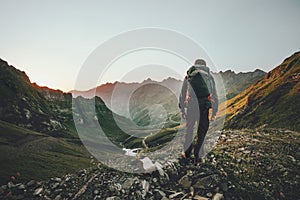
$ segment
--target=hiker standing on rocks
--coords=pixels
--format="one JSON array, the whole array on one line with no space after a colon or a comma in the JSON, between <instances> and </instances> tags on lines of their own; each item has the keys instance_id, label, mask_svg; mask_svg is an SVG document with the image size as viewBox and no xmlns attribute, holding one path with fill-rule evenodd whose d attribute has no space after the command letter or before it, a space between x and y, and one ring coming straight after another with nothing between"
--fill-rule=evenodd
<instances>
[{"instance_id":1,"label":"hiker standing on rocks","mask_svg":"<svg viewBox=\"0 0 300 200\"><path fill-rule=\"evenodd\" d=\"M190 159L192 151L194 148L194 164L198 165L200 161L204 163L204 150L202 145L209 127L209 109L212 108L212 112L211 119L213 122L216 118L216 114L218 110L218 99L214 80L211 74L209 69L206 65L205 61L201 59L197 59L192 67L189 68L186 76L183 83L179 100L179 107L181 110L181 115L183 119L186 119L186 130L184 146L184 150L182 154L182 159ZM193 147L193 134L194 126L197 121L197 138L195 146Z\"/></svg>"}]
</instances>

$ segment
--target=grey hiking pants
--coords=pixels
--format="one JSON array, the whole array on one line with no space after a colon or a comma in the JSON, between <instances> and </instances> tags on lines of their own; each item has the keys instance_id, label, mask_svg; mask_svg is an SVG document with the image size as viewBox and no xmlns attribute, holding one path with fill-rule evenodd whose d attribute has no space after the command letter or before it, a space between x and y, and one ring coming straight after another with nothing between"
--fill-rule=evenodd
<instances>
[{"instance_id":1,"label":"grey hiking pants","mask_svg":"<svg viewBox=\"0 0 300 200\"><path fill-rule=\"evenodd\" d=\"M209 127L209 108L199 108L199 106L197 100L190 100L188 104L186 118L186 130L184 146L184 151L186 155L186 157L190 157L192 151L194 148L194 153L195 159L197 159L204 156L204 152L203 145L202 147L207 132ZM193 137L194 128L194 127L197 121L197 135L196 133L197 138L195 146L193 144L194 135Z\"/></svg>"}]
</instances>

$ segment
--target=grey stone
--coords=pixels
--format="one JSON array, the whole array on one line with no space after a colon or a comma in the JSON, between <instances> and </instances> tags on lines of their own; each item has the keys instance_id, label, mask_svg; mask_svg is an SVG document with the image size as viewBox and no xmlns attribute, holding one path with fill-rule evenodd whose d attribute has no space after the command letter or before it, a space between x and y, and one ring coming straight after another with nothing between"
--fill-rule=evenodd
<instances>
[{"instance_id":1,"label":"grey stone","mask_svg":"<svg viewBox=\"0 0 300 200\"><path fill-rule=\"evenodd\" d=\"M159 194L161 198L166 196L166 194L162 191L158 189L155 189L153 190Z\"/></svg>"},{"instance_id":2,"label":"grey stone","mask_svg":"<svg viewBox=\"0 0 300 200\"><path fill-rule=\"evenodd\" d=\"M61 184L57 182L53 184L52 183L51 189L53 190L57 188L57 187Z\"/></svg>"},{"instance_id":3,"label":"grey stone","mask_svg":"<svg viewBox=\"0 0 300 200\"><path fill-rule=\"evenodd\" d=\"M45 189L44 193L47 195L50 195L51 194L51 190L49 189Z\"/></svg>"},{"instance_id":4,"label":"grey stone","mask_svg":"<svg viewBox=\"0 0 300 200\"><path fill-rule=\"evenodd\" d=\"M45 195L43 198L43 200L52 200L52 199Z\"/></svg>"},{"instance_id":5,"label":"grey stone","mask_svg":"<svg viewBox=\"0 0 300 200\"><path fill-rule=\"evenodd\" d=\"M170 199L183 197L184 194L181 192L176 192L176 193L169 195L169 197Z\"/></svg>"},{"instance_id":6,"label":"grey stone","mask_svg":"<svg viewBox=\"0 0 300 200\"><path fill-rule=\"evenodd\" d=\"M25 189L25 185L24 184L20 184L22 185L19 185L18 189L20 190L24 190Z\"/></svg>"},{"instance_id":7,"label":"grey stone","mask_svg":"<svg viewBox=\"0 0 300 200\"><path fill-rule=\"evenodd\" d=\"M213 196L212 200L220 200L224 199L224 198L223 194L219 193L217 193Z\"/></svg>"},{"instance_id":8,"label":"grey stone","mask_svg":"<svg viewBox=\"0 0 300 200\"><path fill-rule=\"evenodd\" d=\"M57 195L54 200L61 200L62 199L61 195Z\"/></svg>"},{"instance_id":9,"label":"grey stone","mask_svg":"<svg viewBox=\"0 0 300 200\"><path fill-rule=\"evenodd\" d=\"M62 181L62 179L57 177L53 179L55 180L53 181L60 182Z\"/></svg>"},{"instance_id":10,"label":"grey stone","mask_svg":"<svg viewBox=\"0 0 300 200\"><path fill-rule=\"evenodd\" d=\"M194 188L192 187L190 187L190 196L194 196L195 192Z\"/></svg>"},{"instance_id":11,"label":"grey stone","mask_svg":"<svg viewBox=\"0 0 300 200\"><path fill-rule=\"evenodd\" d=\"M293 156L289 155L286 157L290 158L293 163L297 162L296 161L296 160Z\"/></svg>"},{"instance_id":12,"label":"grey stone","mask_svg":"<svg viewBox=\"0 0 300 200\"><path fill-rule=\"evenodd\" d=\"M212 197L212 192L211 194L210 192L205 195L208 197Z\"/></svg>"},{"instance_id":13,"label":"grey stone","mask_svg":"<svg viewBox=\"0 0 300 200\"><path fill-rule=\"evenodd\" d=\"M126 190L130 188L133 184L134 183L134 179L130 178L130 179L125 180L123 184L122 183L122 188Z\"/></svg>"},{"instance_id":14,"label":"grey stone","mask_svg":"<svg viewBox=\"0 0 300 200\"><path fill-rule=\"evenodd\" d=\"M148 181L144 180L143 179L142 184L143 190L147 193L149 190L150 185Z\"/></svg>"},{"instance_id":15,"label":"grey stone","mask_svg":"<svg viewBox=\"0 0 300 200\"><path fill-rule=\"evenodd\" d=\"M193 185L194 188L201 189L206 189L212 182L212 176L210 175L211 176L207 176L200 179Z\"/></svg>"},{"instance_id":16,"label":"grey stone","mask_svg":"<svg viewBox=\"0 0 300 200\"><path fill-rule=\"evenodd\" d=\"M185 188L189 188L191 185L191 181L189 179L188 175L183 176L179 181L179 185L180 184Z\"/></svg>"},{"instance_id":17,"label":"grey stone","mask_svg":"<svg viewBox=\"0 0 300 200\"><path fill-rule=\"evenodd\" d=\"M111 196L113 197L107 197L106 200L120 200L120 198L116 196Z\"/></svg>"},{"instance_id":18,"label":"grey stone","mask_svg":"<svg viewBox=\"0 0 300 200\"><path fill-rule=\"evenodd\" d=\"M197 195L192 199L197 200L210 200L208 198Z\"/></svg>"},{"instance_id":19,"label":"grey stone","mask_svg":"<svg viewBox=\"0 0 300 200\"><path fill-rule=\"evenodd\" d=\"M7 189L7 185L3 185L2 184L1 189L6 190Z\"/></svg>"},{"instance_id":20,"label":"grey stone","mask_svg":"<svg viewBox=\"0 0 300 200\"><path fill-rule=\"evenodd\" d=\"M40 194L43 190L43 188L41 187L39 188L38 188L34 191L33 195L36 196Z\"/></svg>"},{"instance_id":21,"label":"grey stone","mask_svg":"<svg viewBox=\"0 0 300 200\"><path fill-rule=\"evenodd\" d=\"M12 182L8 182L7 186L9 189L14 187L15 186Z\"/></svg>"},{"instance_id":22,"label":"grey stone","mask_svg":"<svg viewBox=\"0 0 300 200\"><path fill-rule=\"evenodd\" d=\"M29 187L35 185L36 181L34 180L30 180L32 181L29 181L26 185Z\"/></svg>"}]
</instances>

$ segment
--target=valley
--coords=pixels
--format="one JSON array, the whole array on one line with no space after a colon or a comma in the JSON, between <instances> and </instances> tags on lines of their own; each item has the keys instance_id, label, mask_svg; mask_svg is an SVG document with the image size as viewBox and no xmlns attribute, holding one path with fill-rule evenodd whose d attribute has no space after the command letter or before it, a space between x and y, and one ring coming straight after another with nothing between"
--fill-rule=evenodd
<instances>
[{"instance_id":1,"label":"valley","mask_svg":"<svg viewBox=\"0 0 300 200\"><path fill-rule=\"evenodd\" d=\"M0 100L0 185L0 199L121 199L182 199L186 198L203 199L221 198L230 199L297 199L297 188L299 188L299 176L297 170L300 164L299 149L300 137L299 89L300 53L296 52L268 73L258 70L247 73L236 73L231 71L219 72L227 93L223 92L217 120L211 124L205 143L207 155L204 164L197 167L191 164L181 164L180 155L185 129L185 121L180 118L178 107L178 96L182 82L173 78L169 78L159 82L148 79L141 83L108 83L87 91L72 91L72 94L39 86L35 83L31 83L29 78L25 73L11 66L6 62L0 59L0 89L2 96ZM144 167L142 160L146 158L151 159L158 170L149 173ZM139 150L136 156L127 156L122 148Z\"/></svg>"}]
</instances>

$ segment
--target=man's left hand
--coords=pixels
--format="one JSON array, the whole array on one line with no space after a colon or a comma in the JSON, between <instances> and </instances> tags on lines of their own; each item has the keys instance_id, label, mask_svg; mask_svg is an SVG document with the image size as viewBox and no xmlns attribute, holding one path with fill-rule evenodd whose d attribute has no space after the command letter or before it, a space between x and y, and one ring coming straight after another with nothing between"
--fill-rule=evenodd
<instances>
[{"instance_id":1,"label":"man's left hand","mask_svg":"<svg viewBox=\"0 0 300 200\"><path fill-rule=\"evenodd\" d=\"M211 121L215 121L216 120L216 116L212 116L211 119Z\"/></svg>"}]
</instances>

